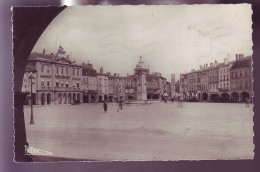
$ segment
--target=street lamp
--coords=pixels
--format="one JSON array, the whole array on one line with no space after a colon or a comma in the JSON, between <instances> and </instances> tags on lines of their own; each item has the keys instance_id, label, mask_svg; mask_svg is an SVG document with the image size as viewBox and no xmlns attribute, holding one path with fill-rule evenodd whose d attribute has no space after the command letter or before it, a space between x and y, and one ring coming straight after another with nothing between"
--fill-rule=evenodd
<instances>
[{"instance_id":1,"label":"street lamp","mask_svg":"<svg viewBox=\"0 0 260 172\"><path fill-rule=\"evenodd\" d=\"M31 75L29 78L30 79L31 87L31 113L30 120L30 124L34 124L33 108L33 98L32 93L33 79L34 79L36 78Z\"/></svg>"}]
</instances>

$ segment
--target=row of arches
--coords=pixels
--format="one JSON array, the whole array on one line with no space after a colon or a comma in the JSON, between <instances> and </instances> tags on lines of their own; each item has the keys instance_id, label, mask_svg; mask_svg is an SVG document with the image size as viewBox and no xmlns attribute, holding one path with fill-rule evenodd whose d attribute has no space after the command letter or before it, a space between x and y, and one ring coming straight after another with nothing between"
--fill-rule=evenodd
<instances>
[{"instance_id":1,"label":"row of arches","mask_svg":"<svg viewBox=\"0 0 260 172\"><path fill-rule=\"evenodd\" d=\"M83 95L83 103L94 103L98 102L100 103L104 101L109 102L113 102L114 100L114 96L112 95L93 95L89 94L91 95Z\"/></svg>"},{"instance_id":2,"label":"row of arches","mask_svg":"<svg viewBox=\"0 0 260 172\"><path fill-rule=\"evenodd\" d=\"M208 93L202 93L202 99L200 100L204 101L221 102L245 102L246 100L250 100L250 97L248 92L242 92L240 95L238 92L234 92L230 95L227 93L221 93L220 95L218 94L210 94L210 95L209 97Z\"/></svg>"},{"instance_id":3,"label":"row of arches","mask_svg":"<svg viewBox=\"0 0 260 172\"><path fill-rule=\"evenodd\" d=\"M80 93L60 93L56 94L56 99L54 95L53 99L51 93L41 93L41 95L40 102L41 100L41 105L45 105L45 104L49 105L53 103L60 104L70 104L76 101L79 101L80 103Z\"/></svg>"}]
</instances>

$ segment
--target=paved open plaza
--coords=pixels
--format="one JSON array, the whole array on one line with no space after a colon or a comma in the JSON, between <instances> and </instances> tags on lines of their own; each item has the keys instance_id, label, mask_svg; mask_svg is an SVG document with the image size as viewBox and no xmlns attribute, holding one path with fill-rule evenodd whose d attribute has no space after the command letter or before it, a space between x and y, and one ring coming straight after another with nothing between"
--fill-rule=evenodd
<instances>
[{"instance_id":1,"label":"paved open plaza","mask_svg":"<svg viewBox=\"0 0 260 172\"><path fill-rule=\"evenodd\" d=\"M34 125L30 125L30 107L25 105L24 109L27 139L30 146L46 151L52 152L54 157L78 158L80 159L104 161L117 160L123 161L128 160L204 160L208 159L212 160L219 159L252 159L254 146L253 143L253 105L251 104L249 108L244 104L214 103L184 103L182 108L178 107L178 102L158 103L142 105L137 104L133 105L124 105L122 111L117 112L118 106L116 103L108 103L108 110L105 114L102 104L61 105L53 106L34 106Z\"/></svg>"}]
</instances>

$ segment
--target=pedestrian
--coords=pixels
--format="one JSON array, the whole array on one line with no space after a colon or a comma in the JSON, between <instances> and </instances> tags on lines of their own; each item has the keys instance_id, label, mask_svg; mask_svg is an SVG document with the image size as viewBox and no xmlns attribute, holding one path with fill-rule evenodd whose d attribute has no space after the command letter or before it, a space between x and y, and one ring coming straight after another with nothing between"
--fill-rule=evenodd
<instances>
[{"instance_id":1,"label":"pedestrian","mask_svg":"<svg viewBox=\"0 0 260 172\"><path fill-rule=\"evenodd\" d=\"M119 112L119 108L120 109L122 110L123 106L122 101L119 101L119 104L117 112Z\"/></svg>"},{"instance_id":2,"label":"pedestrian","mask_svg":"<svg viewBox=\"0 0 260 172\"><path fill-rule=\"evenodd\" d=\"M249 101L247 97L246 96L245 102L246 100L246 107L249 107Z\"/></svg>"},{"instance_id":3,"label":"pedestrian","mask_svg":"<svg viewBox=\"0 0 260 172\"><path fill-rule=\"evenodd\" d=\"M107 112L107 108L108 106L105 100L103 104L104 112L106 113Z\"/></svg>"}]
</instances>

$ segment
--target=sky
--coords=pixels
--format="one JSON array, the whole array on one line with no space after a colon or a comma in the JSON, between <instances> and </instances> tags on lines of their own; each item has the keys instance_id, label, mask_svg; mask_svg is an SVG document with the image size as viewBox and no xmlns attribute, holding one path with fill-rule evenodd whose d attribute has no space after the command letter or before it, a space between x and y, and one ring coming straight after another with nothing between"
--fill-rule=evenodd
<instances>
[{"instance_id":1,"label":"sky","mask_svg":"<svg viewBox=\"0 0 260 172\"><path fill-rule=\"evenodd\" d=\"M93 64L94 68L99 70L102 65L105 72L118 73L122 76L134 73L134 69L141 55L145 64L150 67L150 72L159 72L170 81L171 74L175 72L177 79L180 73L188 72L192 69L199 69L200 65L216 61L221 62L228 57L230 61L235 59L235 54L242 53L246 56L252 55L252 22L251 17L252 13L251 6L247 4L238 4L234 5L172 5L150 6L141 5L137 6L74 6L68 7L55 18L46 29L37 42L32 51L33 52L42 52L44 48L47 53L56 53L60 44L76 63L88 62Z\"/></svg>"}]
</instances>

